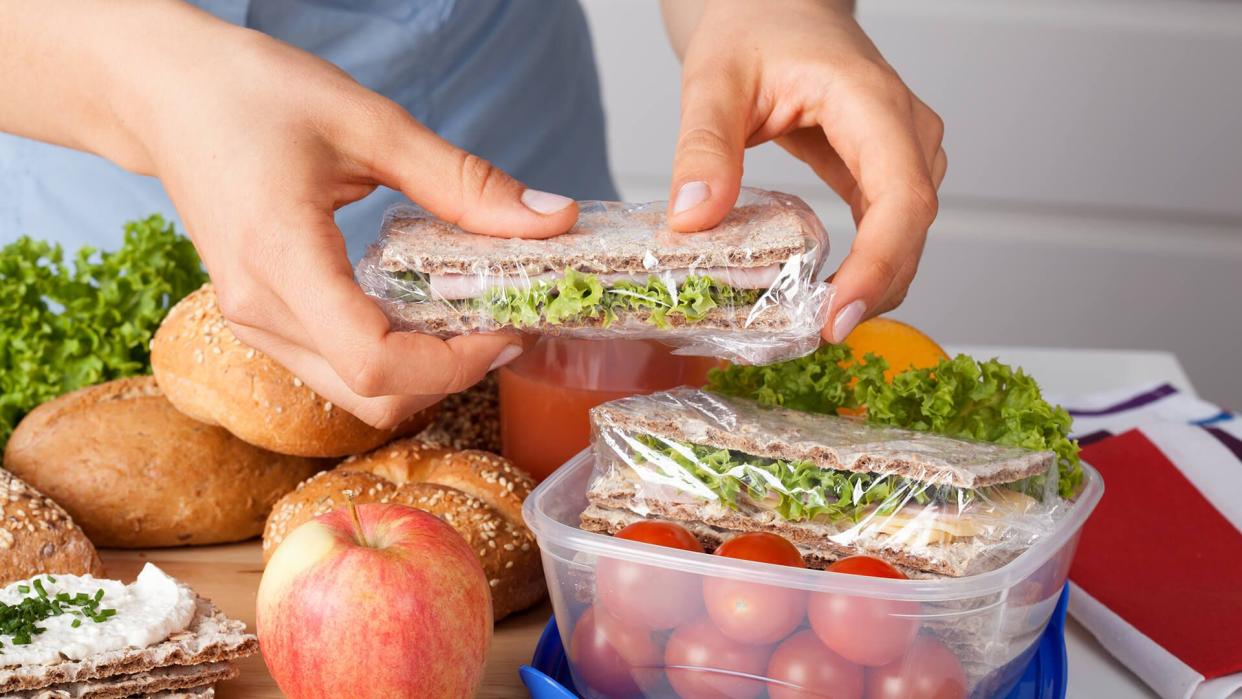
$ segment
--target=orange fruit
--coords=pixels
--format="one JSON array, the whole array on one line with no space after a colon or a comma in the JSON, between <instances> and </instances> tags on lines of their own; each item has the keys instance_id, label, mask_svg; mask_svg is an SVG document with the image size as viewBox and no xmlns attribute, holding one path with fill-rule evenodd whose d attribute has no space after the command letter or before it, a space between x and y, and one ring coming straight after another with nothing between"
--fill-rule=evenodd
<instances>
[{"instance_id":1,"label":"orange fruit","mask_svg":"<svg viewBox=\"0 0 1242 699\"><path fill-rule=\"evenodd\" d=\"M922 368L933 367L948 356L936 342L914 327L899 321L877 316L860 324L844 339L844 344L850 347L855 360L860 360L869 352L884 358L889 367L885 375L886 380L891 381L894 375L910 368Z\"/></svg>"}]
</instances>

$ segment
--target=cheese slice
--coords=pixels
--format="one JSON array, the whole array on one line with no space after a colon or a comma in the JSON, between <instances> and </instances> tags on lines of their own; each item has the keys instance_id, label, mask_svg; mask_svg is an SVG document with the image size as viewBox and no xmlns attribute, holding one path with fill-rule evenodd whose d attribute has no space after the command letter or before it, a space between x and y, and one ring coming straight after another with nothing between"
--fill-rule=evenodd
<instances>
[{"instance_id":1,"label":"cheese slice","mask_svg":"<svg viewBox=\"0 0 1242 699\"><path fill-rule=\"evenodd\" d=\"M979 535L995 525L999 519L1020 516L1028 512L1037 505L1037 501L1027 495L1002 487L988 489L983 500L977 500L969 505L966 512L948 512L944 507L932 506L918 507L906 506L890 514L875 514L865 521L864 529L890 535L901 541L912 543L946 543Z\"/></svg>"}]
</instances>

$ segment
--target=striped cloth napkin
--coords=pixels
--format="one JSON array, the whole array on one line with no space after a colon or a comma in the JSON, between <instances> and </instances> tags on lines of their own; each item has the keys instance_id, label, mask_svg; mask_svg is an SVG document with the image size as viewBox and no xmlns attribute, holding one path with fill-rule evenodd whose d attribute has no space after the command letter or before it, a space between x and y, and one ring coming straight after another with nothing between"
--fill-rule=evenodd
<instances>
[{"instance_id":1,"label":"striped cloth napkin","mask_svg":"<svg viewBox=\"0 0 1242 699\"><path fill-rule=\"evenodd\" d=\"M1105 495L1084 529L1070 576L1073 584L1069 611L1118 659L1165 699L1223 699L1242 689L1242 418L1164 384L1125 391L1055 399L1069 408L1085 459L1104 476Z\"/></svg>"}]
</instances>

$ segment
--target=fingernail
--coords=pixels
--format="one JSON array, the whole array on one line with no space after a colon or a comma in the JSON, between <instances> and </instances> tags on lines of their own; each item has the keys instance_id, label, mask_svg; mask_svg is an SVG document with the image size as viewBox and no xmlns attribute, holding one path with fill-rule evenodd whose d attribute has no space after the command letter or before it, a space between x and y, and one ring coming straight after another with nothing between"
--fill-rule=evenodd
<instances>
[{"instance_id":1,"label":"fingernail","mask_svg":"<svg viewBox=\"0 0 1242 699\"><path fill-rule=\"evenodd\" d=\"M575 201L568 197L533 189L525 189L520 198L523 204L528 208L540 214L552 214L564 209Z\"/></svg>"},{"instance_id":2,"label":"fingernail","mask_svg":"<svg viewBox=\"0 0 1242 699\"><path fill-rule=\"evenodd\" d=\"M702 181L694 181L683 184L678 191L674 201L673 214L676 215L693 208L707 200L710 194L710 189L707 183Z\"/></svg>"},{"instance_id":3,"label":"fingernail","mask_svg":"<svg viewBox=\"0 0 1242 699\"><path fill-rule=\"evenodd\" d=\"M860 299L852 302L839 311L833 323L833 343L841 343L856 326L861 319L865 310L865 303Z\"/></svg>"},{"instance_id":4,"label":"fingernail","mask_svg":"<svg viewBox=\"0 0 1242 699\"><path fill-rule=\"evenodd\" d=\"M509 345L502 349L489 368L489 371L494 370L509 363L522 354L523 348L518 345Z\"/></svg>"}]
</instances>

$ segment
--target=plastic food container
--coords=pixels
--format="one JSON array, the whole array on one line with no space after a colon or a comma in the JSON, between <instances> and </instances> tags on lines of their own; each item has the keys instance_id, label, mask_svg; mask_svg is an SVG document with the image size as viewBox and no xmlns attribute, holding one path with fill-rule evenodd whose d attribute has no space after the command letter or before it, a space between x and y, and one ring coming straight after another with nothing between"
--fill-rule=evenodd
<instances>
[{"instance_id":1,"label":"plastic food container","mask_svg":"<svg viewBox=\"0 0 1242 699\"><path fill-rule=\"evenodd\" d=\"M588 445L591 432L589 412L592 407L617 398L662 390L684 385L701 386L706 383L708 370L723 364L719 359L673 354L673 348L651 340L615 340L599 341L544 336L516 360L498 371L501 420L502 454L538 480L543 479Z\"/></svg>"},{"instance_id":2,"label":"plastic food container","mask_svg":"<svg viewBox=\"0 0 1242 699\"><path fill-rule=\"evenodd\" d=\"M523 516L540 544L549 591L576 688L583 697L782 699L825 696L813 686L789 680L799 660L809 661L793 637L827 632L843 655L880 657L885 648L916 648L883 669L838 658L829 677L842 696L861 696L862 683L885 684L886 691L871 696L914 696L913 683L939 682L944 687L960 689L935 696L999 697L1011 691L1026 668L1055 609L1073 557L1081 527L1103 494L1099 473L1084 463L1085 487L1053 531L1004 566L983 574L960 578L892 580L787 568L653 546L583 531L577 526L593 469L593 456L584 450L546 480L526 500ZM721 633L704 606L704 588L741 590L764 602L763 619L779 614L798 619L789 634L776 642L740 642ZM818 610L814 631L803 609ZM823 666L822 658L810 657L811 665Z\"/></svg>"}]
</instances>

